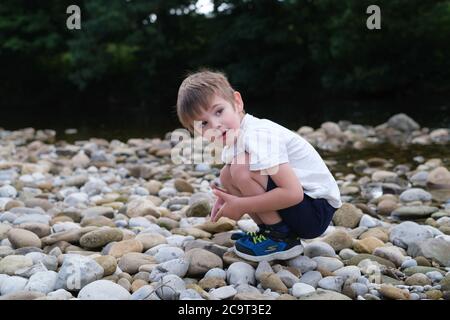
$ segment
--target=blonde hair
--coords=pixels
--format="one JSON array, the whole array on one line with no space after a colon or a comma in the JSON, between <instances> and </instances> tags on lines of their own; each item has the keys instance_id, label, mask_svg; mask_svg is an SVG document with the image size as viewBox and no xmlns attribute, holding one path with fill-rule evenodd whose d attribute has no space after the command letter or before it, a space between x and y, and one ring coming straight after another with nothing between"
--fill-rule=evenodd
<instances>
[{"instance_id":1,"label":"blonde hair","mask_svg":"<svg viewBox=\"0 0 450 320\"><path fill-rule=\"evenodd\" d=\"M234 90L231 86L225 74L218 71L213 71L206 69L202 69L196 72L188 74L187 76L181 84L178 92L177 105L176 104L178 118L182 125L192 132L193 130L193 122L200 117L203 111L207 111L211 104L214 95L217 95L231 103L234 108Z\"/></svg>"}]
</instances>

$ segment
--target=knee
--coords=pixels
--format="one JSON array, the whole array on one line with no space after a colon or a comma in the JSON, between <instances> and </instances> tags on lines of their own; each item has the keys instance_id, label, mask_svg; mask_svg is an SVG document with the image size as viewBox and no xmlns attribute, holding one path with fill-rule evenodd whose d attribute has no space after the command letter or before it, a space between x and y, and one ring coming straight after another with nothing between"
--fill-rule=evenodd
<instances>
[{"instance_id":1,"label":"knee","mask_svg":"<svg viewBox=\"0 0 450 320\"><path fill-rule=\"evenodd\" d=\"M248 181L253 178L252 177L252 173L249 169L248 165L238 164L234 165L231 165L230 170L229 170L231 178L235 183L239 183Z\"/></svg>"},{"instance_id":2,"label":"knee","mask_svg":"<svg viewBox=\"0 0 450 320\"><path fill-rule=\"evenodd\" d=\"M225 186L230 185L232 182L232 177L230 171L230 165L226 165L221 169L220 174L220 176L219 176L221 184Z\"/></svg>"}]
</instances>

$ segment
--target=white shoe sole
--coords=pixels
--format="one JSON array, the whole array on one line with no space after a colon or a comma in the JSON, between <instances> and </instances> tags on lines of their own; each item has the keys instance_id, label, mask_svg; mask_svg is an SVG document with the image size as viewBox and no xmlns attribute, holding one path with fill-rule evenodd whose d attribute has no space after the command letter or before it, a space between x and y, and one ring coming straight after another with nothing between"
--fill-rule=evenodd
<instances>
[{"instance_id":1,"label":"white shoe sole","mask_svg":"<svg viewBox=\"0 0 450 320\"><path fill-rule=\"evenodd\" d=\"M255 256L246 254L241 252L236 249L236 247L233 247L234 253L241 258L251 261L256 262L266 261L281 260L286 260L291 259L303 253L303 249L302 245L297 245L285 251L277 252L270 254L262 256Z\"/></svg>"}]
</instances>

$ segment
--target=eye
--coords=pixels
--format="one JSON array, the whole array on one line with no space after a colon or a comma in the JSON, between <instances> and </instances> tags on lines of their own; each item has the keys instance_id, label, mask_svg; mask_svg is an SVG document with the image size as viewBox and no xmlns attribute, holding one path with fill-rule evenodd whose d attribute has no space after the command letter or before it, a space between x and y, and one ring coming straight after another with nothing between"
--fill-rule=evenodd
<instances>
[{"instance_id":1,"label":"eye","mask_svg":"<svg viewBox=\"0 0 450 320\"><path fill-rule=\"evenodd\" d=\"M202 121L201 126L204 127L207 125L207 121Z\"/></svg>"},{"instance_id":2,"label":"eye","mask_svg":"<svg viewBox=\"0 0 450 320\"><path fill-rule=\"evenodd\" d=\"M222 111L223 113L223 108L220 108L216 113L217 116L221 115Z\"/></svg>"}]
</instances>

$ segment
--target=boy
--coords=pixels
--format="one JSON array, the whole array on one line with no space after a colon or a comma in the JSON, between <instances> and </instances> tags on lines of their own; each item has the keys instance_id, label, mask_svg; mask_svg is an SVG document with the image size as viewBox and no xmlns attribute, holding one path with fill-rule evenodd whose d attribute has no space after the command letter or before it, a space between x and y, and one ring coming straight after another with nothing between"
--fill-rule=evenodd
<instances>
[{"instance_id":1,"label":"boy","mask_svg":"<svg viewBox=\"0 0 450 320\"><path fill-rule=\"evenodd\" d=\"M257 224L260 230L255 233L234 233L231 239L236 240L234 250L238 256L251 261L290 259L302 253L300 238L310 239L320 236L328 227L335 211L341 204L339 189L335 180L318 153L308 142L292 131L266 119L260 119L245 113L240 93L234 90L223 73L204 70L188 76L182 83L179 89L177 103L177 114L183 126L210 138L215 142L223 143L222 159L225 164L220 173L220 181L227 191L213 186L213 192L218 198L211 212L211 218L215 223L222 215L238 221L246 212Z\"/></svg>"}]
</instances>

